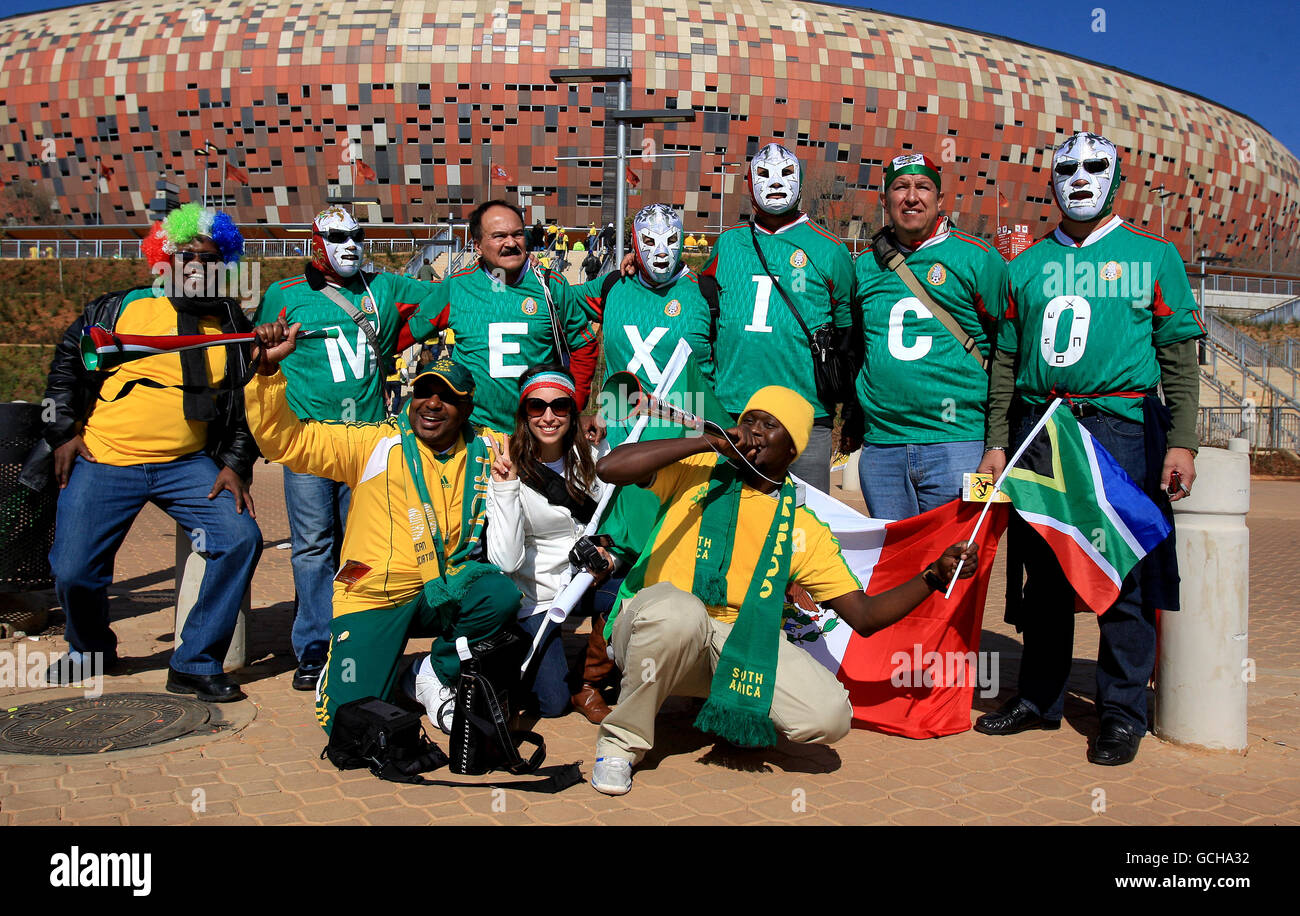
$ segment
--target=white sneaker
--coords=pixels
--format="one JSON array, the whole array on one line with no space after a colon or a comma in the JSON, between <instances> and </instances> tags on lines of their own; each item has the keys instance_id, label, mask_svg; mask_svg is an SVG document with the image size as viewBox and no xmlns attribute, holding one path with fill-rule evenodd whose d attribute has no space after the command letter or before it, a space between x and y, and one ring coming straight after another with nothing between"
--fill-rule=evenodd
<instances>
[{"instance_id":1,"label":"white sneaker","mask_svg":"<svg viewBox=\"0 0 1300 916\"><path fill-rule=\"evenodd\" d=\"M431 722L447 735L451 735L454 709L454 690L442 683L433 669L428 656L415 666L414 689L414 698L425 708Z\"/></svg>"},{"instance_id":2,"label":"white sneaker","mask_svg":"<svg viewBox=\"0 0 1300 916\"><path fill-rule=\"evenodd\" d=\"M591 785L599 792L613 796L624 795L630 791L632 780L632 763L624 758L612 757L600 757L594 763Z\"/></svg>"}]
</instances>

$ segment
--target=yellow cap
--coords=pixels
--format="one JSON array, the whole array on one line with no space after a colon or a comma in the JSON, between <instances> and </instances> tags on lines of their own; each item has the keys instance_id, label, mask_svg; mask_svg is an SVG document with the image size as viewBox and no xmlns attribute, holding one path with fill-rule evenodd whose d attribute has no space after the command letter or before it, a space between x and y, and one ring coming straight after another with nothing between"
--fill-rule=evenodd
<instances>
[{"instance_id":1,"label":"yellow cap","mask_svg":"<svg viewBox=\"0 0 1300 916\"><path fill-rule=\"evenodd\" d=\"M752 395L742 411L741 416L752 409L762 410L772 415L784 426L791 438L796 449L796 458L803 452L809 440L814 417L812 405L793 390L779 386L768 386L758 390Z\"/></svg>"}]
</instances>

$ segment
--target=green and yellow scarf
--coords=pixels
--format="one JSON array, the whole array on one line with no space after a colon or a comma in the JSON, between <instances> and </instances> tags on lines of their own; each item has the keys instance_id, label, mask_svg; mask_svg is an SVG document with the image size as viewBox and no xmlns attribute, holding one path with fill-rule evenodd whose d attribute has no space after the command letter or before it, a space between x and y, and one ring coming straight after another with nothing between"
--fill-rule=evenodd
<instances>
[{"instance_id":1,"label":"green and yellow scarf","mask_svg":"<svg viewBox=\"0 0 1300 916\"><path fill-rule=\"evenodd\" d=\"M482 575L498 570L494 565L468 558L478 549L485 528L488 484L492 460L489 449L468 424L465 429L466 461L462 498L460 539L454 555L447 557L444 542L424 477L417 439L404 409L395 417L401 433L401 447L415 493L407 489L408 505L407 513L414 545L418 569L424 582L424 597L429 606L442 617L461 601L469 586ZM424 525L417 524L422 517Z\"/></svg>"},{"instance_id":2,"label":"green and yellow scarf","mask_svg":"<svg viewBox=\"0 0 1300 916\"><path fill-rule=\"evenodd\" d=\"M719 658L707 700L694 723L696 727L742 747L769 747L778 739L770 715L782 629L785 590L790 576L793 523L797 497L792 479L787 475L778 494L778 504L747 592ZM732 467L720 459L700 500L702 512L692 590L707 606L720 607L727 605L727 581L744 483ZM626 578L619 598L626 599L644 586L645 571L651 551L646 550ZM654 545L663 518L662 513L648 544Z\"/></svg>"}]
</instances>

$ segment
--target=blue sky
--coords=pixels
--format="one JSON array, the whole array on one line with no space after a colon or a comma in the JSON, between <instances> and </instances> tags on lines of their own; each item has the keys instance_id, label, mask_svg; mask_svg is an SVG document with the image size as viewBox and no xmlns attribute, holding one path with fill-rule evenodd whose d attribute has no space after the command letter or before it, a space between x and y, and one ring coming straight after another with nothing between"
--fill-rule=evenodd
<instances>
[{"instance_id":1,"label":"blue sky","mask_svg":"<svg viewBox=\"0 0 1300 916\"><path fill-rule=\"evenodd\" d=\"M1296 89L1300 68L1296 62L1296 44L1300 37L1300 4L1293 0L1256 0L1250 3L1150 0L1123 3L1109 0L925 0L859 0L845 5L869 8L1006 36L1116 67L1208 97L1252 118L1300 156L1300 95ZM5 0L0 10L11 14L68 5L60 0ZM1105 10L1105 31L1093 30L1097 9Z\"/></svg>"}]
</instances>

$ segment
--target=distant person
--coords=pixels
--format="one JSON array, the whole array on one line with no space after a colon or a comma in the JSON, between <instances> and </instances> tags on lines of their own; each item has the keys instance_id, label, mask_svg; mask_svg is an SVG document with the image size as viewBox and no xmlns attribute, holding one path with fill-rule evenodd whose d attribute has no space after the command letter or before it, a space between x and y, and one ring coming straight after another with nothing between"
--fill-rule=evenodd
<instances>
[{"instance_id":1,"label":"distant person","mask_svg":"<svg viewBox=\"0 0 1300 916\"><path fill-rule=\"evenodd\" d=\"M417 279L423 281L433 281L435 278L435 274L429 258L424 258L423 263L417 272Z\"/></svg>"}]
</instances>

